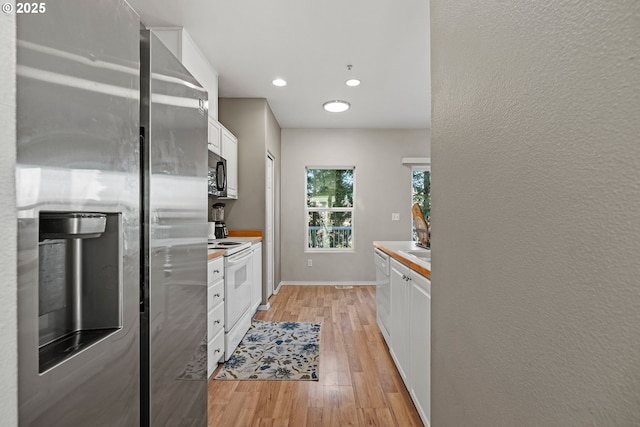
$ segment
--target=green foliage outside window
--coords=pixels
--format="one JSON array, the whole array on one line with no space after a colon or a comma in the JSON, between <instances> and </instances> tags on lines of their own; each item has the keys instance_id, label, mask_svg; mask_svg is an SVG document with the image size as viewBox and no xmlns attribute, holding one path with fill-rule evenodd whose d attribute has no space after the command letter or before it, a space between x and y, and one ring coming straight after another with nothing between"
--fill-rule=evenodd
<instances>
[{"instance_id":1,"label":"green foliage outside window","mask_svg":"<svg viewBox=\"0 0 640 427\"><path fill-rule=\"evenodd\" d=\"M307 168L307 187L308 245L308 249L347 249L352 248L353 238L354 168L335 169L315 168Z\"/></svg>"},{"instance_id":2,"label":"green foliage outside window","mask_svg":"<svg viewBox=\"0 0 640 427\"><path fill-rule=\"evenodd\" d=\"M414 170L412 179L413 181L413 196L412 203L418 203L426 220L430 215L431 202L430 189L431 174L430 170Z\"/></svg>"},{"instance_id":3,"label":"green foliage outside window","mask_svg":"<svg viewBox=\"0 0 640 427\"><path fill-rule=\"evenodd\" d=\"M430 186L431 182L431 173L429 169L414 169L412 172L412 204L418 203L425 219L428 221L430 216L431 204ZM418 240L414 230L413 235L413 240Z\"/></svg>"}]
</instances>

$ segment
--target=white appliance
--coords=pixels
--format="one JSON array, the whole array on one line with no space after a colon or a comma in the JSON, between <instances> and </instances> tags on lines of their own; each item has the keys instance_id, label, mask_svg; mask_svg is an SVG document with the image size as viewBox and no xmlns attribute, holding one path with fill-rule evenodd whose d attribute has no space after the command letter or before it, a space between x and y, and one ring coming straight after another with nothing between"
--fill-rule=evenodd
<instances>
[{"instance_id":1,"label":"white appliance","mask_svg":"<svg viewBox=\"0 0 640 427\"><path fill-rule=\"evenodd\" d=\"M376 267L376 319L383 336L389 346L390 333L389 335L390 325L389 319L390 315L390 277L389 256L385 253L375 248L374 258Z\"/></svg>"},{"instance_id":2,"label":"white appliance","mask_svg":"<svg viewBox=\"0 0 640 427\"><path fill-rule=\"evenodd\" d=\"M225 361L229 359L251 325L251 291L252 269L252 254L250 242L241 242L229 238L209 240L209 249L225 249L224 262L225 273L224 277L225 311Z\"/></svg>"}]
</instances>

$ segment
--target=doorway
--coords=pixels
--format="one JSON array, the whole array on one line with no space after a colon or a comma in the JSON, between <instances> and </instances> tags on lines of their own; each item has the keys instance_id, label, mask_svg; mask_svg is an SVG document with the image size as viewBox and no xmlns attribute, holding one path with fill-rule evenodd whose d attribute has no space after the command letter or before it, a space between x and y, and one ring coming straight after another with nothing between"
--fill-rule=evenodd
<instances>
[{"instance_id":1,"label":"doorway","mask_svg":"<svg viewBox=\"0 0 640 427\"><path fill-rule=\"evenodd\" d=\"M274 184L274 156L269 153L266 160L266 226L266 234L265 238L266 242L266 294L264 304L268 306L268 301L274 290L274 254L275 250L274 243Z\"/></svg>"}]
</instances>

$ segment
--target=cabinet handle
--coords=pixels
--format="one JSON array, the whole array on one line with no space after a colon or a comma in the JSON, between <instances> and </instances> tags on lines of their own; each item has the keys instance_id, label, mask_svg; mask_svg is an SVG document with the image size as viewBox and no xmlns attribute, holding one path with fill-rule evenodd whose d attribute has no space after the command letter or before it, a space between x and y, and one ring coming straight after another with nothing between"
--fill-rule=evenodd
<instances>
[{"instance_id":1,"label":"cabinet handle","mask_svg":"<svg viewBox=\"0 0 640 427\"><path fill-rule=\"evenodd\" d=\"M219 273L221 272L217 269L213 270L213 273Z\"/></svg>"},{"instance_id":2,"label":"cabinet handle","mask_svg":"<svg viewBox=\"0 0 640 427\"><path fill-rule=\"evenodd\" d=\"M221 296L219 295L221 294L217 293L213 295L215 296L214 297L218 298Z\"/></svg>"},{"instance_id":3,"label":"cabinet handle","mask_svg":"<svg viewBox=\"0 0 640 427\"><path fill-rule=\"evenodd\" d=\"M215 353L219 353L222 351L219 349L215 349L214 351L214 355Z\"/></svg>"},{"instance_id":4,"label":"cabinet handle","mask_svg":"<svg viewBox=\"0 0 640 427\"><path fill-rule=\"evenodd\" d=\"M216 320L215 319L214 324L220 324L220 320Z\"/></svg>"}]
</instances>

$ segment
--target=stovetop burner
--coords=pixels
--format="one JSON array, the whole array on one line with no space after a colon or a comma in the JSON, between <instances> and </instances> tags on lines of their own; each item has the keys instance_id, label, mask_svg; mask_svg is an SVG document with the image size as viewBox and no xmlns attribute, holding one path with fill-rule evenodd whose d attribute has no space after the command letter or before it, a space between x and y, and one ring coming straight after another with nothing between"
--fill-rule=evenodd
<instances>
[{"instance_id":1,"label":"stovetop burner","mask_svg":"<svg viewBox=\"0 0 640 427\"><path fill-rule=\"evenodd\" d=\"M242 244L241 242L217 242L217 244L214 240L214 242L210 242L211 245L226 247L227 246L236 246Z\"/></svg>"},{"instance_id":2,"label":"stovetop burner","mask_svg":"<svg viewBox=\"0 0 640 427\"><path fill-rule=\"evenodd\" d=\"M224 239L210 239L207 246L209 250L214 249L223 249L226 251L225 255L227 256L249 248L252 245L248 242L237 241Z\"/></svg>"}]
</instances>

